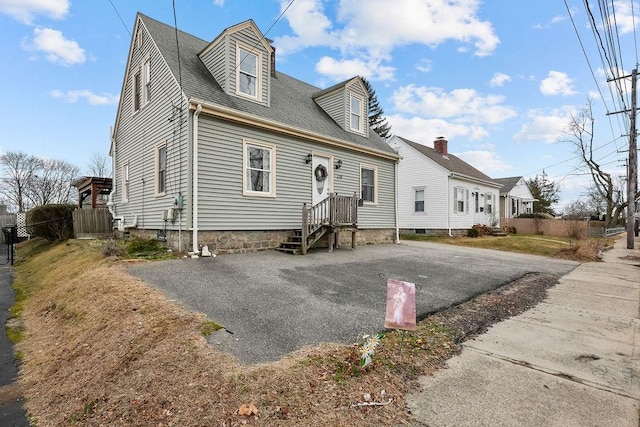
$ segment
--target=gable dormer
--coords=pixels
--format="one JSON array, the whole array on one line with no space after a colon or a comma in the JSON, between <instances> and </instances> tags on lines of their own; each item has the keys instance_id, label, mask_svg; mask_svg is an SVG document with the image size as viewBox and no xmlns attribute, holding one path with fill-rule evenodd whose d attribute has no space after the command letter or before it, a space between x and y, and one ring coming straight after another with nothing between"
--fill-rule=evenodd
<instances>
[{"instance_id":1,"label":"gable dormer","mask_svg":"<svg viewBox=\"0 0 640 427\"><path fill-rule=\"evenodd\" d=\"M227 94L268 106L270 105L270 81L273 49L257 27L253 20L249 20L231 27L225 30L205 48L198 55L218 83Z\"/></svg>"},{"instance_id":2,"label":"gable dormer","mask_svg":"<svg viewBox=\"0 0 640 427\"><path fill-rule=\"evenodd\" d=\"M368 93L362 81L358 76L351 79L328 88L314 94L314 100L329 116L345 130L357 134L367 137L369 132L368 119Z\"/></svg>"}]
</instances>

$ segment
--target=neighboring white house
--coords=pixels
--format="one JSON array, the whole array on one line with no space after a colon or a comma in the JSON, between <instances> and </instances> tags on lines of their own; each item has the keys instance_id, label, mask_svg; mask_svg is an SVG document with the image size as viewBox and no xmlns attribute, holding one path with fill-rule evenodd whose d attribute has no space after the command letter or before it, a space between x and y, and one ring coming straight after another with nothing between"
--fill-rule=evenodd
<instances>
[{"instance_id":1,"label":"neighboring white house","mask_svg":"<svg viewBox=\"0 0 640 427\"><path fill-rule=\"evenodd\" d=\"M398 168L398 186L397 195L398 225L402 233L410 233L444 235L462 235L475 224L480 224L499 227L498 205L499 193L501 185L482 172L455 156L448 153L448 141L440 136L434 142L434 149L398 136L394 136L388 141L389 145L397 151L401 158Z\"/></svg>"},{"instance_id":2,"label":"neighboring white house","mask_svg":"<svg viewBox=\"0 0 640 427\"><path fill-rule=\"evenodd\" d=\"M500 204L499 215L501 220L510 218L514 218L522 214L533 213L533 204L536 200L533 196L525 180L520 176L508 177L495 179L495 181L503 185L500 191Z\"/></svg>"}]
</instances>

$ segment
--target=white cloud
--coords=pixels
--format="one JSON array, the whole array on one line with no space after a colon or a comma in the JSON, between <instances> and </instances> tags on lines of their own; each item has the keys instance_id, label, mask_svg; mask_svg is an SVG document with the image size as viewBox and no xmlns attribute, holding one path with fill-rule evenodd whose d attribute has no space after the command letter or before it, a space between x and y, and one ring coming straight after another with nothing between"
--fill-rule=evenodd
<instances>
[{"instance_id":1,"label":"white cloud","mask_svg":"<svg viewBox=\"0 0 640 427\"><path fill-rule=\"evenodd\" d=\"M640 15L632 13L637 10L638 5L636 5L636 9L632 8L631 2L618 0L613 2L615 9L615 16L610 16L610 24L612 27L616 27L621 35L632 33L640 20Z\"/></svg>"},{"instance_id":2,"label":"white cloud","mask_svg":"<svg viewBox=\"0 0 640 427\"><path fill-rule=\"evenodd\" d=\"M549 71L548 76L540 84L540 90L543 95L550 96L560 95L565 96L573 95L577 93L573 88L573 82L571 78L569 78L567 74L562 72L551 70L553 71Z\"/></svg>"},{"instance_id":3,"label":"white cloud","mask_svg":"<svg viewBox=\"0 0 640 427\"><path fill-rule=\"evenodd\" d=\"M213 4L220 7L224 6L224 1L226 0L213 0Z\"/></svg>"},{"instance_id":4,"label":"white cloud","mask_svg":"<svg viewBox=\"0 0 640 427\"><path fill-rule=\"evenodd\" d=\"M455 123L441 119L426 119L419 117L408 117L401 115L391 115L386 117L392 128L393 133L409 139L416 142L431 146L434 139L438 136L444 136L450 141L454 141L458 138L463 138L466 140L480 140L487 137L488 133L484 128L472 125Z\"/></svg>"},{"instance_id":5,"label":"white cloud","mask_svg":"<svg viewBox=\"0 0 640 427\"><path fill-rule=\"evenodd\" d=\"M56 19L60 19L64 18L68 11L71 3L67 0L0 0L0 12L10 16L15 19L26 24L31 24L36 15L43 15L50 18Z\"/></svg>"},{"instance_id":6,"label":"white cloud","mask_svg":"<svg viewBox=\"0 0 640 427\"><path fill-rule=\"evenodd\" d=\"M555 110L547 114L545 114L537 110L531 110L528 114L528 122L524 124L514 137L515 141L533 141L547 143L552 143L557 142L562 135L563 129L566 129L571 119L571 114L575 112L574 107L563 107L563 108Z\"/></svg>"},{"instance_id":7,"label":"white cloud","mask_svg":"<svg viewBox=\"0 0 640 427\"><path fill-rule=\"evenodd\" d=\"M482 96L474 89L466 88L453 90L448 93L439 88L406 85L395 90L392 96L393 108L398 111L422 116L446 118L454 118L459 121L475 124L479 126L490 124L497 124L516 116L516 112L510 107L502 105L505 97L494 95Z\"/></svg>"},{"instance_id":8,"label":"white cloud","mask_svg":"<svg viewBox=\"0 0 640 427\"><path fill-rule=\"evenodd\" d=\"M482 150L476 151L468 151L454 154L457 156L484 173L490 175L491 173L502 172L512 169L512 166L506 163L494 152Z\"/></svg>"},{"instance_id":9,"label":"white cloud","mask_svg":"<svg viewBox=\"0 0 640 427\"><path fill-rule=\"evenodd\" d=\"M86 100L89 105L99 106L100 105L112 105L117 104L119 99L118 95L114 95L106 93L99 95L89 90L85 89L86 90L73 90L65 92L58 90L51 91L51 97L58 99L62 99L69 103L75 103L81 99Z\"/></svg>"},{"instance_id":10,"label":"white cloud","mask_svg":"<svg viewBox=\"0 0 640 427\"><path fill-rule=\"evenodd\" d=\"M432 64L430 60L426 59L422 59L416 64L416 68L418 71L425 72L425 73L430 72L432 68Z\"/></svg>"},{"instance_id":11,"label":"white cloud","mask_svg":"<svg viewBox=\"0 0 640 427\"><path fill-rule=\"evenodd\" d=\"M478 13L480 2L476 0L435 0L428 2L421 0L396 0L390 8L387 0L340 0L337 5L337 19L332 23L325 13L324 7L325 3L320 0L297 0L288 10L284 16L288 21L293 34L277 38L274 43L277 47L280 54L285 55L308 47L321 46L332 48L340 51L341 59L336 60L337 64L355 57L376 63L390 60L393 48L414 44L421 44L435 48L444 42L452 40L473 48L475 56L483 56L491 54L500 42L490 22L480 20ZM281 0L281 11L290 4L289 0Z\"/></svg>"},{"instance_id":12,"label":"white cloud","mask_svg":"<svg viewBox=\"0 0 640 427\"><path fill-rule=\"evenodd\" d=\"M503 86L505 82L510 82L512 78L508 75L503 73L495 73L490 81L490 86L495 87Z\"/></svg>"},{"instance_id":13,"label":"white cloud","mask_svg":"<svg viewBox=\"0 0 640 427\"><path fill-rule=\"evenodd\" d=\"M48 60L52 62L68 66L76 64L84 63L86 59L84 51L76 41L66 39L63 35L62 32L48 28L34 28L34 37L31 43L23 47L28 50L41 51L45 53Z\"/></svg>"},{"instance_id":14,"label":"white cloud","mask_svg":"<svg viewBox=\"0 0 640 427\"><path fill-rule=\"evenodd\" d=\"M328 76L334 80L339 81L347 79L357 75L363 76L372 80L387 80L392 78L395 68L382 65L379 60L371 59L367 62L359 58L346 60L347 59L339 60L325 56L320 59L316 66L316 70L321 74Z\"/></svg>"}]
</instances>

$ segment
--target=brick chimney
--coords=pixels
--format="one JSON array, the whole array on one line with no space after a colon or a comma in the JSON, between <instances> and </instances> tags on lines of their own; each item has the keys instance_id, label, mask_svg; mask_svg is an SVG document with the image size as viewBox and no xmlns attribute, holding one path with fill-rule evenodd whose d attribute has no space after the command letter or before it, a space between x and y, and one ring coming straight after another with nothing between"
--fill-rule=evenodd
<instances>
[{"instance_id":1,"label":"brick chimney","mask_svg":"<svg viewBox=\"0 0 640 427\"><path fill-rule=\"evenodd\" d=\"M443 156L447 156L448 152L448 142L444 137L440 136L439 135L434 142L434 149L438 152Z\"/></svg>"}]
</instances>

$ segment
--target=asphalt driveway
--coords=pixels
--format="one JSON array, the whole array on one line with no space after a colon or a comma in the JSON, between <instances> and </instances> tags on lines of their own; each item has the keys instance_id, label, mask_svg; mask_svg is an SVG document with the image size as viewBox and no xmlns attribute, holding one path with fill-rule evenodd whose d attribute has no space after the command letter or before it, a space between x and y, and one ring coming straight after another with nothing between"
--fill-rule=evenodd
<instances>
[{"instance_id":1,"label":"asphalt driveway","mask_svg":"<svg viewBox=\"0 0 640 427\"><path fill-rule=\"evenodd\" d=\"M273 251L218 256L214 258L171 260L129 266L128 271L190 308L205 314L231 332L218 332L209 339L218 348L234 355L243 363L258 363L276 360L303 346L326 342L355 343L366 333L383 331L386 301L386 278L393 278L416 283L416 306L418 319L510 282L530 272L548 273L562 276L580 265L576 262L488 250L409 241L400 244L361 246L354 251L342 248L331 253L322 250L314 251L305 256L293 256Z\"/></svg>"}]
</instances>

